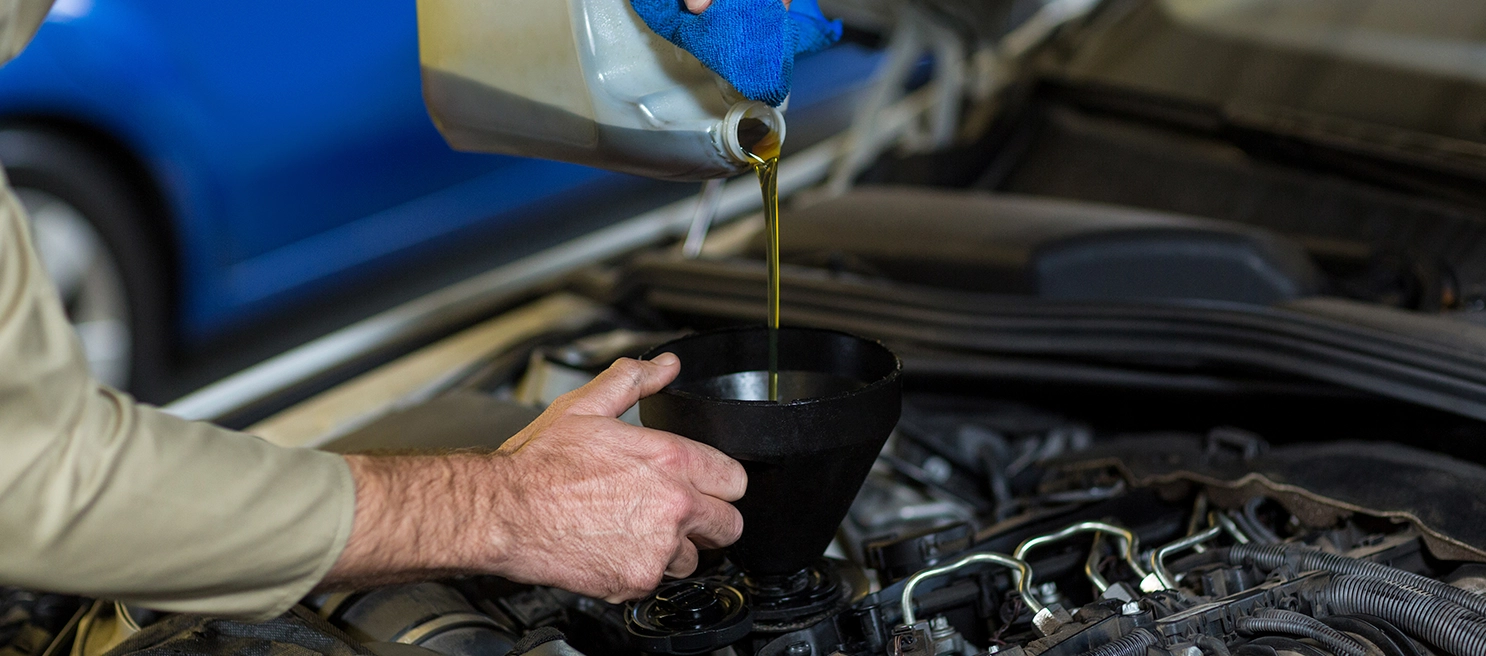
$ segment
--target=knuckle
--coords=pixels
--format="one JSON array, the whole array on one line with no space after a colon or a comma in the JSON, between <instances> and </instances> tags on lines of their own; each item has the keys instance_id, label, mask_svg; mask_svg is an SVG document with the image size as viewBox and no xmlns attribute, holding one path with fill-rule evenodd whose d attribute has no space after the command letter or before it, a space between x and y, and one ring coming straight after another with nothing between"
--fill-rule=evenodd
<instances>
[{"instance_id":1,"label":"knuckle","mask_svg":"<svg viewBox=\"0 0 1486 656\"><path fill-rule=\"evenodd\" d=\"M673 524L680 524L687 520L693 513L695 509L695 502L692 495L679 487L672 487L667 491L667 496L663 502L663 513L667 522Z\"/></svg>"},{"instance_id":2,"label":"knuckle","mask_svg":"<svg viewBox=\"0 0 1486 656\"><path fill-rule=\"evenodd\" d=\"M645 365L640 361L630 358L620 358L614 362L611 368L619 382L636 387L640 387L646 375Z\"/></svg>"},{"instance_id":3,"label":"knuckle","mask_svg":"<svg viewBox=\"0 0 1486 656\"><path fill-rule=\"evenodd\" d=\"M684 444L674 439L659 439L656 448L655 459L658 465L667 471L674 472L683 470L688 464L690 456Z\"/></svg>"},{"instance_id":4,"label":"knuckle","mask_svg":"<svg viewBox=\"0 0 1486 656\"><path fill-rule=\"evenodd\" d=\"M556 413L560 416L566 416L584 403L586 399L586 391L582 387L565 393L557 397L548 407L546 412Z\"/></svg>"}]
</instances>

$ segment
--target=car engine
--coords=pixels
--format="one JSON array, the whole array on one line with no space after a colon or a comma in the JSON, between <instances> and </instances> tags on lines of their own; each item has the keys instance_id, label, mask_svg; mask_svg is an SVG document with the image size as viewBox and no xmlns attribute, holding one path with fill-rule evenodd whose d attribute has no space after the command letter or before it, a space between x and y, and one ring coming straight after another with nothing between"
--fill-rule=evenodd
<instances>
[{"instance_id":1,"label":"car engine","mask_svg":"<svg viewBox=\"0 0 1486 656\"><path fill-rule=\"evenodd\" d=\"M0 656L40 656L68 643L74 656L174 653L283 653L475 656L514 654L631 654L745 656L987 655L1030 656L1481 656L1486 648L1486 468L1478 464L1486 406L1472 358L1486 350L1474 331L1338 300L1297 297L1315 274L1276 236L1068 202L899 189L858 192L792 216L783 298L790 323L866 335L889 347L902 364L902 413L881 451L864 451L864 484L825 482L814 496L789 502L850 509L807 531L835 538L813 563L791 574L750 575L725 551L704 551L697 572L623 605L483 575L314 597L269 624L154 614L120 604L0 589ZM585 383L620 356L633 357L689 331L757 322L763 307L763 270L745 229L732 255L700 260L650 254L573 280L564 294L585 296L599 319L538 334L326 446L332 450L493 447L533 419L552 399ZM1177 272L1183 284L1146 299L1115 283L1147 271ZM924 220L877 225L878 237L840 245L854 225L921 208ZM953 248L982 242L1016 247L961 258ZM1099 289L1103 297L1067 297L1063 288ZM1188 250L1223 255L1182 261ZM934 239L917 239L909 230L936 230ZM415 443L378 443L378 434Z\"/></svg>"},{"instance_id":2,"label":"car engine","mask_svg":"<svg viewBox=\"0 0 1486 656\"><path fill-rule=\"evenodd\" d=\"M1243 430L1219 427L1202 434L1176 432L1116 434L1029 405L909 392L900 423L861 490L839 490L856 496L831 548L803 577L766 581L744 575L720 552L707 553L693 577L667 582L646 598L619 606L557 590L477 577L318 598L318 616L367 644L403 643L451 656L514 653L573 654L700 654L816 656L981 654L1081 656L1461 655L1486 653L1486 557L1475 544L1478 491L1486 469L1401 445L1347 442L1274 446Z\"/></svg>"}]
</instances>

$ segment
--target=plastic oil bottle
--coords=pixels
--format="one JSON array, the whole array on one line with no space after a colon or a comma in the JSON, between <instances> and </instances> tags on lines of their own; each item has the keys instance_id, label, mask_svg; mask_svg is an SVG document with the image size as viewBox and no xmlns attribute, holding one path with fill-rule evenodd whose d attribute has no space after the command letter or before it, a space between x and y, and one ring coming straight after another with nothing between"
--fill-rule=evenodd
<instances>
[{"instance_id":1,"label":"plastic oil bottle","mask_svg":"<svg viewBox=\"0 0 1486 656\"><path fill-rule=\"evenodd\" d=\"M552 159L670 180L710 180L754 169L760 182L768 237L768 399L778 400L779 256L777 164L786 129L781 111L745 98L691 55L652 32L625 0L417 0L424 99L430 114L445 139L456 149Z\"/></svg>"},{"instance_id":2,"label":"plastic oil bottle","mask_svg":"<svg viewBox=\"0 0 1486 656\"><path fill-rule=\"evenodd\" d=\"M783 138L786 125L779 110L743 98L734 88L688 53L653 33L625 0L417 0L424 99L434 123L454 149L559 160L662 179L707 180L745 172L755 164L739 141L739 126L751 118Z\"/></svg>"}]
</instances>

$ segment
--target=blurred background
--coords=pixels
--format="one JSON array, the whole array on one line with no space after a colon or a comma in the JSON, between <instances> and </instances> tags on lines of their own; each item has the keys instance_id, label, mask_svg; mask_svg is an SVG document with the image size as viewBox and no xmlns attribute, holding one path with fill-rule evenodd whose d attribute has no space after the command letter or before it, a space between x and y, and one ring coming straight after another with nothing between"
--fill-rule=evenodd
<instances>
[{"instance_id":1,"label":"blurred background","mask_svg":"<svg viewBox=\"0 0 1486 656\"><path fill-rule=\"evenodd\" d=\"M29 48L0 70L0 162L33 218L35 241L100 379L163 404L234 372L455 283L695 196L700 185L659 182L562 163L453 151L433 126L422 100L415 1L208 3L179 0L59 0ZM859 182L967 188L1106 203L1263 226L1297 238L1328 273L1327 292L1397 307L1478 317L1486 306L1480 226L1482 149L1480 3L1332 0L1297 4L1281 0L1003 0L821 0L827 15L846 19L842 44L798 60L788 110L787 157L853 129L862 134L831 165L828 196ZM1097 3L1099 18L1038 49L1040 38ZM379 335L363 340L358 359L394 341ZM325 364L300 362L295 381ZM460 326L431 320L446 334Z\"/></svg>"},{"instance_id":2,"label":"blurred background","mask_svg":"<svg viewBox=\"0 0 1486 656\"><path fill-rule=\"evenodd\" d=\"M59 0L33 42L17 59L0 69L0 161L33 220L35 242L65 301L97 376L150 402L162 403L290 347L463 278L697 192L697 185L658 182L555 162L455 152L444 143L427 114L421 97L415 3L405 0L328 0L320 2L205 3L188 0ZM874 35L854 29L841 45L798 62L790 108L790 151L802 148L843 129L882 55Z\"/></svg>"}]
</instances>

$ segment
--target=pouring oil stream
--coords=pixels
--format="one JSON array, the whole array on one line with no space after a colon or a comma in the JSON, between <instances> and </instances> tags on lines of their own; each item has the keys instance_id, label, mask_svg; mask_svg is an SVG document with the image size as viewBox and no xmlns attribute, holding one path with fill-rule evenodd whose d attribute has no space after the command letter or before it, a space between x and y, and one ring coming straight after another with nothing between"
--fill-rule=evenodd
<instances>
[{"instance_id":1,"label":"pouring oil stream","mask_svg":"<svg viewBox=\"0 0 1486 656\"><path fill-rule=\"evenodd\" d=\"M738 131L739 141L751 160L761 188L767 240L766 250L768 291L768 400L778 402L778 332L780 325L780 267L779 263L780 241L777 177L778 161L782 144L777 133L762 121L755 119L740 120Z\"/></svg>"}]
</instances>

